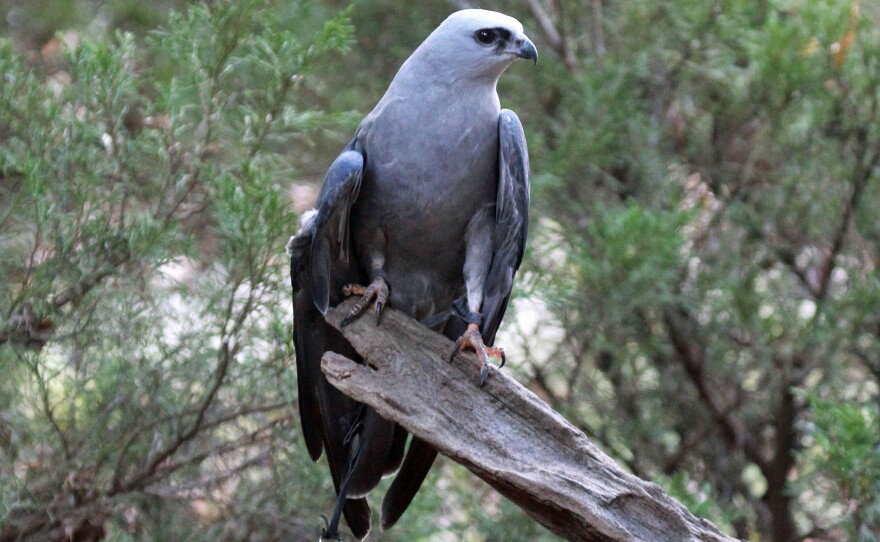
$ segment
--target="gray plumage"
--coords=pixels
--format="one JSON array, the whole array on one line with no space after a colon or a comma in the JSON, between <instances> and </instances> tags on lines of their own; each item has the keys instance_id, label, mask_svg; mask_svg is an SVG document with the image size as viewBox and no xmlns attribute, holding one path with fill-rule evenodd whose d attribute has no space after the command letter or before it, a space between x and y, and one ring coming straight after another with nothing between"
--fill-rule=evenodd
<instances>
[{"instance_id":1,"label":"gray plumage","mask_svg":"<svg viewBox=\"0 0 880 542\"><path fill-rule=\"evenodd\" d=\"M364 497L384 475L399 471L383 502L382 525L387 528L397 520L412 499L437 454L431 447L413 437L404 459L406 431L336 391L320 372L320 359L327 349L360 360L339 333L323 322L322 313L343 300L343 287L349 284L378 284L377 313L381 310L383 285L388 285L390 306L420 320L447 309L458 299L459 311L483 314L479 332L485 345L491 345L509 300L514 275L522 260L528 224L528 156L522 126L513 111L501 110L495 86L500 75L517 58L537 59L537 52L515 19L486 10L463 10L448 17L404 63L381 100L358 128L353 140L329 168L314 212L289 244L294 301L294 330L303 434L311 457L316 460L325 449L337 492L349 472L342 511L355 536L362 539L369 530L369 508ZM450 319L441 330L452 339L460 338L467 328L463 320ZM360 430L349 431L360 420Z\"/></svg>"}]
</instances>

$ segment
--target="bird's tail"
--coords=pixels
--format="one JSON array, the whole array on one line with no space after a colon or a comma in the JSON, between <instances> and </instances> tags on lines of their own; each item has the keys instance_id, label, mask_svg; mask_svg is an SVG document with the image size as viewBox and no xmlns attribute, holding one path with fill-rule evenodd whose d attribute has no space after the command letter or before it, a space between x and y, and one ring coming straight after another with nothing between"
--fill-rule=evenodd
<instances>
[{"instance_id":1,"label":"bird's tail","mask_svg":"<svg viewBox=\"0 0 880 542\"><path fill-rule=\"evenodd\" d=\"M405 458L394 480L388 490L383 500L381 514L381 524L383 529L388 529L396 523L411 502L429 471L437 455L437 450L423 440L413 436Z\"/></svg>"}]
</instances>

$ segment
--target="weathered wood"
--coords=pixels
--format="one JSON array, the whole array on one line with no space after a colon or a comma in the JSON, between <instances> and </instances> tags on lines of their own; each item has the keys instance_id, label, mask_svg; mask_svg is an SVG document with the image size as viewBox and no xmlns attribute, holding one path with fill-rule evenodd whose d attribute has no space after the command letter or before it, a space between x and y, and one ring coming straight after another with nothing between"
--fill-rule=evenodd
<instances>
[{"instance_id":1,"label":"weathered wood","mask_svg":"<svg viewBox=\"0 0 880 542\"><path fill-rule=\"evenodd\" d=\"M476 357L469 353L457 355L452 365L446 361L453 342L393 310L385 309L380 327L369 314L340 330L369 364L363 366L335 353L325 354L321 367L330 382L347 395L376 409L383 417L395 421L480 477L553 532L572 541L636 540L681 542L689 540L710 541L731 541L711 523L696 517L659 487L627 473L589 441L586 436L527 389L501 371L493 370L483 389L477 386L479 372ZM351 306L351 300L328 312L327 321L336 327Z\"/></svg>"}]
</instances>

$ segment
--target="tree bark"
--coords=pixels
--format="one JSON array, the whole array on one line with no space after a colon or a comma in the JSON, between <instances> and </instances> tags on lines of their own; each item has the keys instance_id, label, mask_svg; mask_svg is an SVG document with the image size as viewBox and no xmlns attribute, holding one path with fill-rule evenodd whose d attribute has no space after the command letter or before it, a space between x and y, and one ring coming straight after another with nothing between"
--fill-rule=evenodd
<instances>
[{"instance_id":1,"label":"tree bark","mask_svg":"<svg viewBox=\"0 0 880 542\"><path fill-rule=\"evenodd\" d=\"M343 329L338 325L353 303L352 299L327 313L327 321L341 331L367 363L363 366L335 353L327 352L321 366L330 383L347 395L374 408L381 416L396 422L481 478L554 533L573 541L732 541L708 521L693 516L684 506L665 493L659 486L632 476L590 442L586 436L527 389L499 370L492 371L484 387L478 387L479 367L473 353L458 354L450 365L447 361L453 342L390 308L385 310L379 327L371 317L360 318Z\"/></svg>"}]
</instances>

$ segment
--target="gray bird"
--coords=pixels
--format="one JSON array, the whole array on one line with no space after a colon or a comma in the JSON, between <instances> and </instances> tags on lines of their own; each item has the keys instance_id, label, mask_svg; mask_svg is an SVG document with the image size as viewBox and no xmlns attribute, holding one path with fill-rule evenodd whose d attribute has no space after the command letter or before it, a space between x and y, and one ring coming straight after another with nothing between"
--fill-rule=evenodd
<instances>
[{"instance_id":1,"label":"gray bird","mask_svg":"<svg viewBox=\"0 0 880 542\"><path fill-rule=\"evenodd\" d=\"M537 51L517 20L493 11L470 9L451 14L403 64L382 99L360 124L353 139L328 169L315 211L305 214L301 231L288 243L294 299L294 328L302 431L311 458L317 460L324 449L339 499L323 535L334 538L341 513L356 537L364 538L370 530L370 511L365 497L383 477L398 472L382 503L382 528L393 525L411 502L438 452L414 436L404 454L407 431L343 395L327 382L320 369L321 358L328 349L362 362L340 333L325 323L322 315L349 295L361 296L344 323L348 323L372 303L377 324L386 303L456 340L455 352L463 348L475 349L482 365L480 386L488 375L490 358L504 358L501 350L491 346L509 300L515 273L521 263L527 234L529 191L527 146L522 127L514 112L501 109L495 85L503 71L517 59L537 60Z\"/></svg>"}]
</instances>

